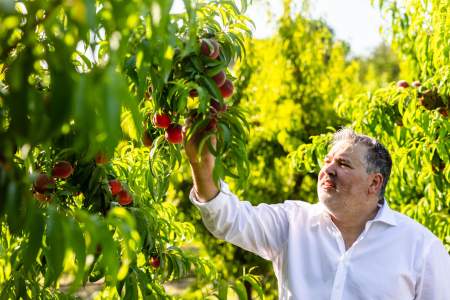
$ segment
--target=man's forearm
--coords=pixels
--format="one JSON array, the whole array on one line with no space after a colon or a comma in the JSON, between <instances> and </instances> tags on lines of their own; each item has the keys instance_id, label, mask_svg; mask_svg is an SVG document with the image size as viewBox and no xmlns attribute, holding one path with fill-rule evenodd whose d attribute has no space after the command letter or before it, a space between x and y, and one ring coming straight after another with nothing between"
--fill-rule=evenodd
<instances>
[{"instance_id":1,"label":"man's forearm","mask_svg":"<svg viewBox=\"0 0 450 300\"><path fill-rule=\"evenodd\" d=\"M191 169L193 178L194 188L196 192L197 200L201 202L207 202L215 197L219 192L216 181L215 183L212 175L213 173L214 163L206 163L204 160L203 162L191 163Z\"/></svg>"}]
</instances>

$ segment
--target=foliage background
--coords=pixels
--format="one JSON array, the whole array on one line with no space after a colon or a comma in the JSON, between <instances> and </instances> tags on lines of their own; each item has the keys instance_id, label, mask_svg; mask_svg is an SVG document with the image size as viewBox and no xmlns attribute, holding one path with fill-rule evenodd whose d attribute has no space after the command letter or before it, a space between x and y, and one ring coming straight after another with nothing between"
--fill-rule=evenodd
<instances>
[{"instance_id":1,"label":"foliage background","mask_svg":"<svg viewBox=\"0 0 450 300\"><path fill-rule=\"evenodd\" d=\"M104 278L98 298L169 298L173 285L187 278L193 279L179 297L202 299L216 295L219 299L263 297L277 299L277 287L270 263L212 237L203 226L198 212L187 199L192 185L189 168L182 155L182 147L166 145L161 138L156 151L143 146L140 137L148 129L155 138L163 134L148 127L149 114L164 105L179 107L193 83L182 81L172 102L163 97L176 58L174 49L181 47L188 53L199 51L194 40L217 15L228 16L230 23L243 30L238 39L221 38L221 44L246 53L230 61L228 75L234 79L235 93L228 103L245 111L250 130L246 138L249 173L247 185L241 189L242 180L226 178L234 192L253 203L278 203L290 198L316 202L316 177L332 133L341 126L349 126L378 139L388 147L395 162L386 196L391 207L409 215L431 229L450 250L450 123L448 117L450 90L450 5L445 1L372 1L386 16L386 44L380 46L367 58L351 57L349 45L336 39L331 28L324 21L310 19L306 11L296 14L290 11L291 1L284 1L284 10L276 35L265 40L243 39L251 24L241 16L247 2L234 9L225 1L205 2L184 1L188 14L170 15L171 1L100 1L102 10L93 1L66 1L2 2L0 9L0 198L1 225L0 270L1 297L46 298L70 298L85 284ZM33 183L38 173L49 173L55 162L62 159L69 160L76 168L69 180L57 181L49 203L42 203L33 198ZM119 179L133 196L133 207L119 207L109 191L108 180L113 178ZM398 88L395 82L401 79L421 82L421 87ZM96 164L94 157L100 151L111 159L106 165ZM152 255L161 258L161 266L155 269L147 262ZM69 278L69 292L62 292L60 281ZM154 92L150 100L146 94L150 84ZM183 45L182 33L192 37Z\"/></svg>"}]
</instances>

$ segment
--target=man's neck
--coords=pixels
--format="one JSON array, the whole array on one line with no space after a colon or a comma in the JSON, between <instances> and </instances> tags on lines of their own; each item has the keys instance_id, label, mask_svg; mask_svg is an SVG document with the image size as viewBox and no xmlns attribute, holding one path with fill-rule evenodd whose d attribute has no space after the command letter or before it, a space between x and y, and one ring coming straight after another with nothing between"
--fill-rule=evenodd
<instances>
[{"instance_id":1,"label":"man's neck","mask_svg":"<svg viewBox=\"0 0 450 300\"><path fill-rule=\"evenodd\" d=\"M363 231L367 222L375 217L380 207L376 206L375 208L365 213L360 212L356 214L345 213L341 215L337 214L329 214L332 220L341 233L345 243L346 249L350 248L359 236Z\"/></svg>"}]
</instances>

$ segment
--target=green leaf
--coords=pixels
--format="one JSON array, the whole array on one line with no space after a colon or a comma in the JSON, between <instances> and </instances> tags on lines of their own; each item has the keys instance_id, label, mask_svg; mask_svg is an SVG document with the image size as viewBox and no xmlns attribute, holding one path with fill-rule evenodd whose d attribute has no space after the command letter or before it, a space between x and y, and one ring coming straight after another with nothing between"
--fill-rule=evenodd
<instances>
[{"instance_id":1,"label":"green leaf","mask_svg":"<svg viewBox=\"0 0 450 300\"><path fill-rule=\"evenodd\" d=\"M210 77L212 77L216 75L221 71L225 69L225 67L224 63L220 63L213 67L209 67L206 71L206 75Z\"/></svg>"},{"instance_id":2,"label":"green leaf","mask_svg":"<svg viewBox=\"0 0 450 300\"><path fill-rule=\"evenodd\" d=\"M35 206L31 204L28 211L27 224L26 226L29 233L29 238L26 249L25 247L23 264L26 266L30 266L35 263L37 255L39 250L42 246L42 240L44 232L45 226L45 221L43 215L43 211Z\"/></svg>"},{"instance_id":3,"label":"green leaf","mask_svg":"<svg viewBox=\"0 0 450 300\"><path fill-rule=\"evenodd\" d=\"M66 229L66 233L67 237L71 237L68 240L68 244L72 249L75 255L77 270L74 281L71 285L70 290L71 293L75 292L83 283L84 271L86 259L86 247L84 238L83 233L78 223L74 219L70 218L68 222L68 225Z\"/></svg>"},{"instance_id":4,"label":"green leaf","mask_svg":"<svg viewBox=\"0 0 450 300\"><path fill-rule=\"evenodd\" d=\"M203 87L205 87L212 96L217 99L221 99L223 98L220 91L215 82L215 81L208 77L201 75L198 81Z\"/></svg>"},{"instance_id":5,"label":"green leaf","mask_svg":"<svg viewBox=\"0 0 450 300\"><path fill-rule=\"evenodd\" d=\"M228 288L228 284L225 280L221 279L218 283L218 299L221 300L227 300Z\"/></svg>"},{"instance_id":6,"label":"green leaf","mask_svg":"<svg viewBox=\"0 0 450 300\"><path fill-rule=\"evenodd\" d=\"M213 170L213 178L215 182L217 182L224 177L224 168L221 160L220 157L217 156L215 159L215 162Z\"/></svg>"},{"instance_id":7,"label":"green leaf","mask_svg":"<svg viewBox=\"0 0 450 300\"><path fill-rule=\"evenodd\" d=\"M140 269L138 268L134 269L133 267L133 271L136 274L139 286L139 288L143 297L143 299L154 299L151 297L151 292L148 287L150 285L151 281L149 279L151 278Z\"/></svg>"},{"instance_id":8,"label":"green leaf","mask_svg":"<svg viewBox=\"0 0 450 300\"><path fill-rule=\"evenodd\" d=\"M244 285L241 281L237 280L236 280L234 284L235 285L232 285L233 290L235 290L240 300L247 300L247 293Z\"/></svg>"},{"instance_id":9,"label":"green leaf","mask_svg":"<svg viewBox=\"0 0 450 300\"><path fill-rule=\"evenodd\" d=\"M106 277L105 278L106 284L111 285L115 285L119 269L119 255L117 250L117 246L112 237L112 235L104 224L97 224L97 231L98 231L97 235L99 239L102 248L103 254L102 264L104 265L105 269L105 273Z\"/></svg>"},{"instance_id":10,"label":"green leaf","mask_svg":"<svg viewBox=\"0 0 450 300\"><path fill-rule=\"evenodd\" d=\"M135 273L133 271L125 280L125 294L123 298L123 299L128 300L128 299L131 300L138 299L139 297L138 291L138 287Z\"/></svg>"},{"instance_id":11,"label":"green leaf","mask_svg":"<svg viewBox=\"0 0 450 300\"><path fill-rule=\"evenodd\" d=\"M66 251L66 240L65 235L61 234L61 230L64 230L65 223L59 213L57 212L55 207L51 206L48 209L48 213L46 233L46 243L47 247L45 250L47 263L48 267L45 280L45 285L48 286L56 281L62 272L63 270L63 264Z\"/></svg>"},{"instance_id":12,"label":"green leaf","mask_svg":"<svg viewBox=\"0 0 450 300\"><path fill-rule=\"evenodd\" d=\"M254 275L248 274L246 274L243 278L244 281L249 282L253 289L257 292L258 296L260 299L264 299L264 293L261 286Z\"/></svg>"},{"instance_id":13,"label":"green leaf","mask_svg":"<svg viewBox=\"0 0 450 300\"><path fill-rule=\"evenodd\" d=\"M230 129L228 128L226 123L219 122L218 125L218 127L220 127L223 138L223 142L224 144L223 148L226 149L229 147L231 140L232 139Z\"/></svg>"}]
</instances>

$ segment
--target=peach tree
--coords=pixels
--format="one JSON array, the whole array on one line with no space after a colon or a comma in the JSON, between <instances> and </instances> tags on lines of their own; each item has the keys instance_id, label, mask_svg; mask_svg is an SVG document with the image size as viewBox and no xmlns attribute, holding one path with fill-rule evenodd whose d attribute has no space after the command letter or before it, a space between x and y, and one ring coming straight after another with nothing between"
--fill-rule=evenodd
<instances>
[{"instance_id":1,"label":"peach tree","mask_svg":"<svg viewBox=\"0 0 450 300\"><path fill-rule=\"evenodd\" d=\"M190 275L207 282L214 282L216 289L208 293L226 299L228 283L218 277L216 268L210 261L182 250L182 245L193 238L195 230L191 223L177 220L177 207L165 200L169 178L181 163L180 127L187 118L193 121L188 137L198 129L206 132L202 145L209 146L209 137L216 134L218 142L215 176L220 178L226 175L237 177L244 183L248 171L245 147L247 125L242 111L227 98L233 93L233 74L226 68L244 55L243 38L250 33L250 20L242 15L248 3L241 1L239 7L232 1L183 1L184 9L181 13L171 12L173 1L76 1L2 1L0 8L0 217L2 233L0 239L0 298L70 298L84 285L102 279L100 296L151 299L168 297L163 283ZM243 298L243 285L241 280L230 285ZM241 279L258 287L255 277L246 273Z\"/></svg>"}]
</instances>

